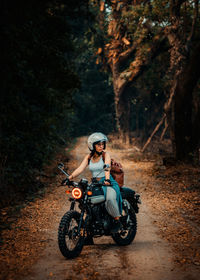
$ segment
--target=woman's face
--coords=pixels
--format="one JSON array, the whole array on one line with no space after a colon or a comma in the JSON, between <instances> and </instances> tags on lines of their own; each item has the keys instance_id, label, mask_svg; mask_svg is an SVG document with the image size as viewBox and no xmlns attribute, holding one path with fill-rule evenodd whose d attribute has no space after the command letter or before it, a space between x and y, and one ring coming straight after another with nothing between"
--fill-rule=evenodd
<instances>
[{"instance_id":1,"label":"woman's face","mask_svg":"<svg viewBox=\"0 0 200 280\"><path fill-rule=\"evenodd\" d=\"M101 153L103 151L104 147L104 143L102 142L95 144L95 148L97 152Z\"/></svg>"}]
</instances>

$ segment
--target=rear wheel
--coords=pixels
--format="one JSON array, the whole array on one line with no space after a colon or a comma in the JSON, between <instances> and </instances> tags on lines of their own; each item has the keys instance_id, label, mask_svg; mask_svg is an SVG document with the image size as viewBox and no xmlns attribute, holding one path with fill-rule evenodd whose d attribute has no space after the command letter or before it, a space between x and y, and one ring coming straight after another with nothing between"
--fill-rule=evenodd
<instances>
[{"instance_id":1,"label":"rear wheel","mask_svg":"<svg viewBox=\"0 0 200 280\"><path fill-rule=\"evenodd\" d=\"M84 243L84 237L79 235L78 234L78 226L80 219L80 215L81 214L76 211L69 211L61 219L58 231L58 242L59 248L63 256L69 259L75 258L76 257L81 253Z\"/></svg>"},{"instance_id":2,"label":"rear wheel","mask_svg":"<svg viewBox=\"0 0 200 280\"><path fill-rule=\"evenodd\" d=\"M122 224L122 229L117 233L112 234L112 237L115 242L119 245L123 246L128 245L134 240L137 230L137 221L135 212L132 206L129 203L129 209L125 209L125 206L123 205L122 215L120 219L120 220Z\"/></svg>"}]
</instances>

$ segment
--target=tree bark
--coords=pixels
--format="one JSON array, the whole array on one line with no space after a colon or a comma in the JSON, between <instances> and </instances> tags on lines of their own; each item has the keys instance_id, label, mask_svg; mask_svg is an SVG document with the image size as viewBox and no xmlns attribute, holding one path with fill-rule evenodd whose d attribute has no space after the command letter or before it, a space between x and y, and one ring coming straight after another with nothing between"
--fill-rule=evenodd
<instances>
[{"instance_id":1,"label":"tree bark","mask_svg":"<svg viewBox=\"0 0 200 280\"><path fill-rule=\"evenodd\" d=\"M186 160L192 158L193 155L197 153L199 139L198 131L199 125L195 120L199 113L197 111L197 116L193 116L193 92L196 85L200 77L199 64L200 66L200 43L194 51L192 55L190 60L179 77L175 91L174 106L175 118L174 129L175 133L176 151L176 158L182 160Z\"/></svg>"},{"instance_id":2,"label":"tree bark","mask_svg":"<svg viewBox=\"0 0 200 280\"><path fill-rule=\"evenodd\" d=\"M171 1L171 19L172 25L166 29L169 42L171 46L170 55L170 70L174 77L174 78L170 92L169 98L165 105L165 110L169 126L171 141L172 139L172 146L176 159L181 160L190 160L197 149L198 135L194 133L195 129L193 119L197 118L193 113L193 92L200 76L199 69L198 69L200 61L200 45L199 40L194 41L194 33L198 16L198 1L195 1L193 20L191 31L187 39L184 38L183 33L183 27L180 18L180 12L181 4L186 1Z\"/></svg>"}]
</instances>

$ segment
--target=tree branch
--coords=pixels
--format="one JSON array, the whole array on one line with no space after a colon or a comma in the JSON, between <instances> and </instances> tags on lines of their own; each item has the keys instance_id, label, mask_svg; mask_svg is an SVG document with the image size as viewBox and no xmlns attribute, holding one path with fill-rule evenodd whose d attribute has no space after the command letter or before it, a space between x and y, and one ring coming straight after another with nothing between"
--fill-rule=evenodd
<instances>
[{"instance_id":1,"label":"tree branch","mask_svg":"<svg viewBox=\"0 0 200 280\"><path fill-rule=\"evenodd\" d=\"M124 61L125 59L129 59L128 58L136 49L138 45L136 42L135 44L134 44L128 49L122 53L118 56L118 61L116 62L120 63Z\"/></svg>"},{"instance_id":2,"label":"tree branch","mask_svg":"<svg viewBox=\"0 0 200 280\"><path fill-rule=\"evenodd\" d=\"M119 75L118 80L118 84L121 89L120 91L122 92L124 88L127 84L131 82L131 83L141 75L145 69L149 64L152 59L153 58L160 54L161 51L164 43L166 39L166 36L162 33L158 35L157 35L152 42L152 44L151 48L149 48L148 52L145 58L143 60L139 54L134 61L130 63L129 68L124 71Z\"/></svg>"},{"instance_id":3,"label":"tree branch","mask_svg":"<svg viewBox=\"0 0 200 280\"><path fill-rule=\"evenodd\" d=\"M160 141L163 141L164 136L167 130L168 126L167 118L165 118L165 124L162 134L161 133Z\"/></svg>"},{"instance_id":4,"label":"tree branch","mask_svg":"<svg viewBox=\"0 0 200 280\"><path fill-rule=\"evenodd\" d=\"M144 152L147 147L151 141L153 137L159 129L166 117L166 114L164 114L160 121L156 126L150 137L148 139L141 151Z\"/></svg>"}]
</instances>

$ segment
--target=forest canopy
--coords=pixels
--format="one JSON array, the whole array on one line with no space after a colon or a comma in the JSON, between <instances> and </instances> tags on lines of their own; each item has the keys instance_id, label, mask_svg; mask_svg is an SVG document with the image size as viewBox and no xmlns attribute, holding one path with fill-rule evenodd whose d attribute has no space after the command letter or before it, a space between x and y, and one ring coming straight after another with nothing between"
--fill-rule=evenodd
<instances>
[{"instance_id":1,"label":"forest canopy","mask_svg":"<svg viewBox=\"0 0 200 280\"><path fill-rule=\"evenodd\" d=\"M175 158L179 160L190 160L198 155L200 134L199 119L200 119L199 84L200 73L198 67L200 60L200 31L199 1L176 0L170 1L156 1L136 0L132 1L124 0L118 1L114 0L110 1L92 1L94 5L99 7L99 25L101 29L101 46L99 46L99 51L98 64L100 60L109 69L112 76L114 94L115 96L115 109L117 129L121 137L125 140L130 139L131 123L132 116L131 111L131 101L136 104L138 95L140 100L145 91L144 100L150 93L160 95L160 108L162 108L163 114L160 124L166 120ZM156 106L150 108L156 112ZM144 110L149 111L146 105ZM152 113L148 118L152 119ZM145 118L145 123L147 123L147 118ZM151 75L157 72L159 74ZM152 102L151 105L157 105Z\"/></svg>"}]
</instances>

